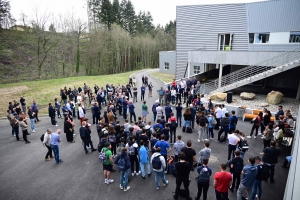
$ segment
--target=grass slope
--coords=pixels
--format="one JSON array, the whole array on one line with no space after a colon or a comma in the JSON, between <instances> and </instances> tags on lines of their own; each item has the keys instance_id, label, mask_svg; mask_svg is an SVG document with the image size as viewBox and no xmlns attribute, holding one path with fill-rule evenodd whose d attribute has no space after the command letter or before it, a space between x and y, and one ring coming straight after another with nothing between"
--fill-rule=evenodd
<instances>
[{"instance_id":1,"label":"grass slope","mask_svg":"<svg viewBox=\"0 0 300 200\"><path fill-rule=\"evenodd\" d=\"M2 98L0 98L0 116L5 118L8 107L8 102L15 100L19 102L20 96L24 96L26 100L28 106L32 104L33 99L37 100L38 106L41 114L48 113L48 103L50 102L54 103L54 98L59 97L59 92L60 88L67 87L67 88L71 87L73 90L74 86L77 88L80 86L83 87L84 82L93 89L95 83L100 87L105 87L106 83L110 83L116 85L119 83L121 84L125 84L128 82L130 75L136 72L129 72L117 74L98 76L89 76L75 77L55 79L50 80L30 81L18 82L20 83L2 84L0 86L0 93L2 94Z\"/></svg>"},{"instance_id":2,"label":"grass slope","mask_svg":"<svg viewBox=\"0 0 300 200\"><path fill-rule=\"evenodd\" d=\"M173 81L174 78L175 80L175 74L171 74L160 72L155 72L150 75L160 80L166 82L164 83L169 83Z\"/></svg>"}]
</instances>

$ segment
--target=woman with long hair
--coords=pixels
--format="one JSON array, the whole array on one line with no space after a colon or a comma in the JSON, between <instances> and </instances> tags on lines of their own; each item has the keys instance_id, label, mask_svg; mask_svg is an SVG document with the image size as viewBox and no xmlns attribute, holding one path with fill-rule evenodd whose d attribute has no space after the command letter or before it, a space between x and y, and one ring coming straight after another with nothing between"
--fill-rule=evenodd
<instances>
[{"instance_id":1,"label":"woman with long hair","mask_svg":"<svg viewBox=\"0 0 300 200\"><path fill-rule=\"evenodd\" d=\"M142 107L142 121L145 122L146 122L146 117L148 114L148 108L146 104L146 101L144 101Z\"/></svg>"},{"instance_id":2,"label":"woman with long hair","mask_svg":"<svg viewBox=\"0 0 300 200\"><path fill-rule=\"evenodd\" d=\"M184 121L183 126L186 127L190 127L191 125L192 116L191 114L190 107L186 107L186 108L183 115Z\"/></svg>"},{"instance_id":3,"label":"woman with long hair","mask_svg":"<svg viewBox=\"0 0 300 200\"><path fill-rule=\"evenodd\" d=\"M252 119L253 123L253 124L251 132L249 136L247 136L247 138L251 138L254 130L256 130L256 132L254 138L255 140L258 134L258 130L261 125L263 118L263 112L259 112L258 116L256 116L256 119L255 117L253 121Z\"/></svg>"},{"instance_id":4,"label":"woman with long hair","mask_svg":"<svg viewBox=\"0 0 300 200\"><path fill-rule=\"evenodd\" d=\"M114 157L115 156L117 155L116 148L116 143L117 145L116 141L117 137L116 132L113 126L109 126L108 131L108 139L111 144L111 148L112 146L111 150Z\"/></svg>"},{"instance_id":5,"label":"woman with long hair","mask_svg":"<svg viewBox=\"0 0 300 200\"><path fill-rule=\"evenodd\" d=\"M266 147L270 147L270 143L273 137L274 130L273 129L273 125L274 124L270 123L266 126L266 128L264 132L263 145L264 143L264 150Z\"/></svg>"}]
</instances>

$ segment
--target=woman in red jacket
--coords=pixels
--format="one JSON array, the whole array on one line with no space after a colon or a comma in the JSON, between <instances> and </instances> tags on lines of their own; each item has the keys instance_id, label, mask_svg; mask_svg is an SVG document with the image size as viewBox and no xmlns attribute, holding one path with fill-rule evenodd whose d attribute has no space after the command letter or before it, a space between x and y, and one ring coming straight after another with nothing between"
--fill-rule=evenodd
<instances>
[{"instance_id":1,"label":"woman in red jacket","mask_svg":"<svg viewBox=\"0 0 300 200\"><path fill-rule=\"evenodd\" d=\"M258 130L261 125L263 118L263 113L261 112L260 111L257 117L256 115L256 119L255 117L253 121L252 119L253 124L252 128L251 133L248 137L247 135L247 138L251 138L253 133L254 129L256 130L256 133L254 137L255 140L258 134Z\"/></svg>"}]
</instances>

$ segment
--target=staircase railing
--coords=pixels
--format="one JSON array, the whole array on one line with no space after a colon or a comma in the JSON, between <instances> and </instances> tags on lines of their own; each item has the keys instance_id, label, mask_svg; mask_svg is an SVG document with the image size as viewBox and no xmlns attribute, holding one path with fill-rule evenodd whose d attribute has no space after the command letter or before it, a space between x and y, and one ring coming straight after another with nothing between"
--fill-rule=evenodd
<instances>
[{"instance_id":1,"label":"staircase railing","mask_svg":"<svg viewBox=\"0 0 300 200\"><path fill-rule=\"evenodd\" d=\"M280 54L258 63L254 65L250 65L241 69L240 69L222 77L221 80L221 88L233 84L238 84L238 82L245 79L249 79L249 83L253 82L252 77L256 75L267 71L280 66L284 67L287 64L296 60L300 60L300 48L298 45L298 47ZM219 81L219 79L216 79L207 83L201 84L200 91L201 94L207 94L213 91L218 89Z\"/></svg>"}]
</instances>

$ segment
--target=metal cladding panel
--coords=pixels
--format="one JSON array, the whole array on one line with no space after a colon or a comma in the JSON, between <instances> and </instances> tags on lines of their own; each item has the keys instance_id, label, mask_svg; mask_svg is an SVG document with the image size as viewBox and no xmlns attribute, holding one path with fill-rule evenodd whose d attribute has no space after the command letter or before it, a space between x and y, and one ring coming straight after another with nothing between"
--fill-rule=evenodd
<instances>
[{"instance_id":1,"label":"metal cladding panel","mask_svg":"<svg viewBox=\"0 0 300 200\"><path fill-rule=\"evenodd\" d=\"M175 74L176 62L176 52L174 51L160 51L159 54L159 71L162 72L170 74ZM169 70L166 70L165 67L165 62L168 62L169 64Z\"/></svg>"},{"instance_id":2,"label":"metal cladding panel","mask_svg":"<svg viewBox=\"0 0 300 200\"><path fill-rule=\"evenodd\" d=\"M247 24L245 4L222 4L220 5L204 5L182 6L177 6L176 15L176 79L182 78L184 75L188 60L188 51L196 49L214 50L218 50L218 35L224 33L233 33L232 50L236 50L241 51L248 50L248 43Z\"/></svg>"},{"instance_id":3,"label":"metal cladding panel","mask_svg":"<svg viewBox=\"0 0 300 200\"><path fill-rule=\"evenodd\" d=\"M273 1L266 1L246 4L246 7L248 19L247 18L248 23L247 28L249 33L266 32L277 32L296 31L300 31L300 0L275 0Z\"/></svg>"}]
</instances>

